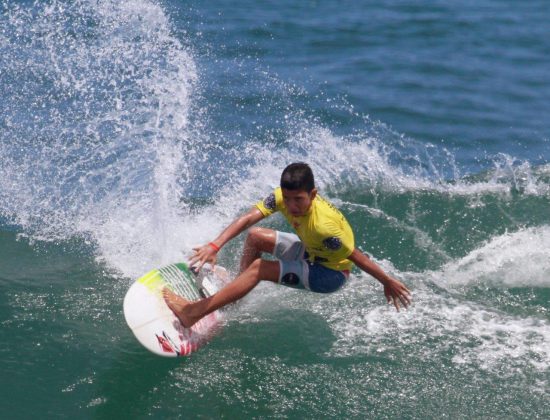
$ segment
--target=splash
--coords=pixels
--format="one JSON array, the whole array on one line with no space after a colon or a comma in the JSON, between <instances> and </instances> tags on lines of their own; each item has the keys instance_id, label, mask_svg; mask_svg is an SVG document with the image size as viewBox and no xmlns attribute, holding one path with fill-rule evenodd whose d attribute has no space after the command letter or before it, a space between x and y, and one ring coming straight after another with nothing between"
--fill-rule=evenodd
<instances>
[{"instance_id":1,"label":"splash","mask_svg":"<svg viewBox=\"0 0 550 420\"><path fill-rule=\"evenodd\" d=\"M152 240L152 231L166 232L178 216L181 193L178 184L190 176L188 150L195 151L190 125L190 101L197 78L194 62L186 48L170 32L170 23L160 6L151 2L136 0L127 2L55 1L27 8L10 4L3 19L2 56L2 89L5 94L3 104L10 106L3 110L0 152L3 158L0 168L2 206L1 213L22 227L25 233L36 239L55 241L90 232L93 240L101 241L102 237L129 234L128 243L142 244ZM139 246L128 245L128 252L139 252ZM140 230L145 236L135 237Z\"/></svg>"},{"instance_id":2,"label":"splash","mask_svg":"<svg viewBox=\"0 0 550 420\"><path fill-rule=\"evenodd\" d=\"M504 314L494 309L460 299L451 298L422 289L416 289L414 294L415 304L406 312L398 313L378 305L339 305L336 311L333 304L329 309L316 308L330 318L332 327L338 339L334 346L335 352L340 356L344 355L363 354L383 355L394 350L397 345L406 352L408 348L415 349L411 359L420 358L424 362L437 358L433 363L442 364L441 356L451 363L476 370L480 369L493 372L501 376L523 376L530 370L544 372L550 361L550 326L548 321L535 317L520 317ZM348 295L347 299L354 299Z\"/></svg>"},{"instance_id":3,"label":"splash","mask_svg":"<svg viewBox=\"0 0 550 420\"><path fill-rule=\"evenodd\" d=\"M98 258L127 276L136 276L150 268L182 259L194 246L212 238L225 224L277 185L280 172L289 162L300 160L310 162L320 188L336 199L347 191L390 192L433 191L447 195L511 194L515 192L537 196L548 194L547 174L539 175L526 164L505 157L495 160L495 170L477 179L463 178L450 152L409 139L361 116L365 131L339 135L292 103L292 92L304 90L277 83L269 85L282 90L285 138L245 138L235 147L223 134L210 132L201 100L199 72L192 52L173 32L169 17L159 4L147 0L113 1L54 1L26 6L5 2L0 35L0 88L3 96L0 126L0 216L17 225L30 239L62 242L78 236L95 245ZM404 227L420 238L419 243L438 250L438 244L414 226ZM442 258L448 259L444 249L440 251Z\"/></svg>"},{"instance_id":4,"label":"splash","mask_svg":"<svg viewBox=\"0 0 550 420\"><path fill-rule=\"evenodd\" d=\"M541 226L521 230L511 233L506 233L496 237L477 248L464 257L446 264L439 272L432 275L443 280L443 284L450 287L469 284L481 284L485 286L510 287L550 287L550 262L548 258L548 249L550 249L550 226Z\"/></svg>"}]
</instances>

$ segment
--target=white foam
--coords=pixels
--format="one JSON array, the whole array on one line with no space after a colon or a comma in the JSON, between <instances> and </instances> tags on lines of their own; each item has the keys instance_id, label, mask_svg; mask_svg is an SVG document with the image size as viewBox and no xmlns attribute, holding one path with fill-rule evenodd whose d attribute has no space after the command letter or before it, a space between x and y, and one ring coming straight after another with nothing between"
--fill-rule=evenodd
<instances>
[{"instance_id":1,"label":"white foam","mask_svg":"<svg viewBox=\"0 0 550 420\"><path fill-rule=\"evenodd\" d=\"M550 226L540 226L504 234L496 237L471 252L463 258L447 263L442 269L430 274L440 286L448 286L468 284L477 284L490 286L515 287L529 286L534 287L550 287L550 260L548 252L550 248Z\"/></svg>"},{"instance_id":2,"label":"white foam","mask_svg":"<svg viewBox=\"0 0 550 420\"><path fill-rule=\"evenodd\" d=\"M409 348L414 349L411 359L422 358L423 362L444 356L457 365L487 370L499 375L525 375L528 368L544 372L550 364L550 323L546 320L533 317L512 316L482 305L442 295L421 287L413 287L413 306L409 309L398 313L391 307L383 305L381 288L370 284L373 280L361 279L370 283L355 283L353 291L349 290L337 298L336 302L324 302L315 309L325 313L337 338L330 353L336 357L358 354L390 354L400 351L407 353ZM404 356L406 361L410 356Z\"/></svg>"}]
</instances>

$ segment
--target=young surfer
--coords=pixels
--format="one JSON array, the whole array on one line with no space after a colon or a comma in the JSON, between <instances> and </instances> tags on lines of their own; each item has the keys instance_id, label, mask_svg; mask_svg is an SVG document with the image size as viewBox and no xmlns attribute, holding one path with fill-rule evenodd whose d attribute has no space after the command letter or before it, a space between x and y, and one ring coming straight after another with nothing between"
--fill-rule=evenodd
<instances>
[{"instance_id":1,"label":"young surfer","mask_svg":"<svg viewBox=\"0 0 550 420\"><path fill-rule=\"evenodd\" d=\"M402 306L407 307L411 301L410 292L402 283L386 274L377 264L355 247L353 232L347 221L338 209L317 194L311 169L306 163L293 163L285 168L281 176L280 187L245 214L236 219L212 242L194 249L195 253L189 263L198 270L206 263L215 264L218 252L226 243L261 220L279 211L284 215L298 235L265 228L255 227L249 230L245 243L238 276L213 296L193 302L188 301L165 288L163 292L165 301L185 327L189 327L206 315L245 296L263 279L287 286L322 293L330 293L339 289L345 284L353 264L372 276L382 283L387 301L394 304L397 310ZM263 252L272 254L277 261L263 260L261 256Z\"/></svg>"}]
</instances>

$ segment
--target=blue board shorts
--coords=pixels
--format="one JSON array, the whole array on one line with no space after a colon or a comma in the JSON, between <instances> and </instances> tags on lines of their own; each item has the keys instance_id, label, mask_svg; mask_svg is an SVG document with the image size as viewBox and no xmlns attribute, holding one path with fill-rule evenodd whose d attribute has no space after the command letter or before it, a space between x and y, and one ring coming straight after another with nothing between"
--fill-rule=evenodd
<instances>
[{"instance_id":1,"label":"blue board shorts","mask_svg":"<svg viewBox=\"0 0 550 420\"><path fill-rule=\"evenodd\" d=\"M280 265L280 275L277 283L285 286L300 289L305 289L320 293L331 293L340 289L345 284L350 272L333 270L317 263L313 263L307 260L305 247L296 234L277 231L275 248L273 254L279 261Z\"/></svg>"}]
</instances>

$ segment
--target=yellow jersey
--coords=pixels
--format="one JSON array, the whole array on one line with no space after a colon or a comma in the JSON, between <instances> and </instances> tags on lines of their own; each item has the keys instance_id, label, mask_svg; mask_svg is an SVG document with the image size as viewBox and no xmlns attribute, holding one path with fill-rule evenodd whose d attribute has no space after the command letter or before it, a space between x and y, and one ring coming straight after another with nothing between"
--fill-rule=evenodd
<instances>
[{"instance_id":1,"label":"yellow jersey","mask_svg":"<svg viewBox=\"0 0 550 420\"><path fill-rule=\"evenodd\" d=\"M353 231L345 218L337 208L317 194L313 201L307 214L297 217L290 214L285 206L281 188L274 189L272 194L255 205L265 217L280 211L295 230L299 238L305 246L309 261L318 263L328 268L339 271L350 270L354 264L348 258L355 248Z\"/></svg>"}]
</instances>

